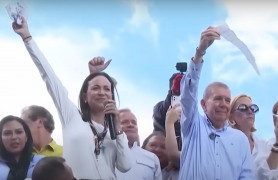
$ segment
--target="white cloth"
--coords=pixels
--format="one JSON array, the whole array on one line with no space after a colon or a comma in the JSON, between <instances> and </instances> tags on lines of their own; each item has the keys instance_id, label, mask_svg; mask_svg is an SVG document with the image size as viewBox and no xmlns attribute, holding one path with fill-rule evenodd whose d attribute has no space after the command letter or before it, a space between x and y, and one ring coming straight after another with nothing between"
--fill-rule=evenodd
<instances>
[{"instance_id":1,"label":"white cloth","mask_svg":"<svg viewBox=\"0 0 278 180\"><path fill-rule=\"evenodd\" d=\"M63 140L63 156L72 169L75 177L78 179L95 179L108 180L116 179L115 170L115 166L122 172L128 171L131 167L131 161L130 152L126 135L119 135L115 141L111 140L109 130L104 139L103 146L100 154L97 159L94 153L95 147L94 136L89 124L83 121L77 107L74 104L68 97L68 93L43 55L34 41L30 39L25 45L31 57L38 69L42 77L46 84L48 91L54 102L58 112L62 126ZM94 123L99 133L104 128L101 124Z\"/></svg>"},{"instance_id":2,"label":"white cloth","mask_svg":"<svg viewBox=\"0 0 278 180\"><path fill-rule=\"evenodd\" d=\"M131 179L138 180L162 180L162 177L160 163L158 158L154 153L147 151L143 149L137 145L137 142L134 142L132 149L131 147L132 161L132 167L128 172L124 173L120 172L121 171L116 170L116 173L118 180L133 180Z\"/></svg>"},{"instance_id":3,"label":"white cloth","mask_svg":"<svg viewBox=\"0 0 278 180\"><path fill-rule=\"evenodd\" d=\"M264 141L266 140L258 139L253 133L254 147L252 153L253 158L254 162L257 172L257 179L260 180L277 180L278 178L278 168L277 168L274 170L270 170L270 169L267 162L267 157L268 159L269 155L271 152L272 145L275 143L275 139L271 139L268 141Z\"/></svg>"}]
</instances>

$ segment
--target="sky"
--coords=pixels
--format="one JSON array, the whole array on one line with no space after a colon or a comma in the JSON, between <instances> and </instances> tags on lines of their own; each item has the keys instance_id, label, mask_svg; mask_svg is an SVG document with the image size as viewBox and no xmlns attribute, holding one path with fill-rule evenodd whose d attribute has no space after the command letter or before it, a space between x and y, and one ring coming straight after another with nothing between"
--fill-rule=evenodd
<instances>
[{"instance_id":1,"label":"sky","mask_svg":"<svg viewBox=\"0 0 278 180\"><path fill-rule=\"evenodd\" d=\"M105 71L115 78L118 83L117 88L119 96L117 103L119 108L130 108L137 118L141 143L153 131L152 111L155 104L165 98L169 89L169 79L173 73L177 72L175 66L177 62L189 62L199 42L201 32L210 26L216 26L225 22L249 48L255 57L260 72L259 76L240 51L234 46L223 38L213 43L204 56L204 64L201 76L198 99L201 99L203 91L207 84L213 81L222 81L230 87L232 96L243 93L250 95L252 99L260 108L255 121L257 136L264 139L274 137L274 131L272 119L272 107L278 99L278 88L276 84L278 77L278 65L277 61L278 53L278 2L274 0L245 0L239 1L229 0L197 0L193 1L171 0L72 0L50 0L46 1L34 0L25 0L28 14L27 20L31 34L68 91L70 99L77 105L79 91L83 81L88 74L88 61L97 55L113 60ZM62 130L55 106L38 71L32 61L21 39L12 29L11 25L12 21L7 14L5 7L11 1L5 0L0 0L0 114L0 118L10 114L20 116L21 109L27 105L36 104L46 107L54 116L56 128L53 133L53 138L62 145Z\"/></svg>"}]
</instances>

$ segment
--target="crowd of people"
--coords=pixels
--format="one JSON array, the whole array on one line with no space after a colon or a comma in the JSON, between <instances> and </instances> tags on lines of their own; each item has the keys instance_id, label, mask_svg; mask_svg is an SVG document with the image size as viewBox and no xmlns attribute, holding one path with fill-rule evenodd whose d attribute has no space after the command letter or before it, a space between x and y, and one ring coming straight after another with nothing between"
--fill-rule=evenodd
<instances>
[{"instance_id":1,"label":"crowd of people","mask_svg":"<svg viewBox=\"0 0 278 180\"><path fill-rule=\"evenodd\" d=\"M107 61L102 57L96 57L89 61L89 75L85 78L80 90L78 107L69 99L67 91L36 44L30 33L26 20L22 17L22 24L12 23L13 29L22 39L34 63L38 69L58 112L63 134L63 146L57 144L51 135L55 127L53 116L45 107L34 105L24 107L20 117L10 115L3 118L0 122L0 180L22 180L26 179L41 180L91 180L95 179L108 180L186 180L221 180L225 179L268 180L278 179L278 101L273 107L274 138L267 141L258 138L252 133L257 130L254 125L255 121L255 115L259 110L259 106L253 103L251 97L245 94L241 94L231 98L230 88L224 82L213 82L207 85L200 103L204 113L200 113L198 109L198 88L202 67L205 62L203 58L208 47L212 45L214 41L221 38L217 28L210 27L203 31L195 54L190 61L188 70L185 74L181 73L174 74L170 79L169 91L165 100L157 103L153 108L154 131L140 144L136 115L129 109L118 109L115 99L117 92L117 81L106 73L104 71L111 61ZM171 103L172 96L177 94L173 89L177 90L181 101L175 105ZM114 129L116 137L113 136L107 117L112 117Z\"/></svg>"}]
</instances>

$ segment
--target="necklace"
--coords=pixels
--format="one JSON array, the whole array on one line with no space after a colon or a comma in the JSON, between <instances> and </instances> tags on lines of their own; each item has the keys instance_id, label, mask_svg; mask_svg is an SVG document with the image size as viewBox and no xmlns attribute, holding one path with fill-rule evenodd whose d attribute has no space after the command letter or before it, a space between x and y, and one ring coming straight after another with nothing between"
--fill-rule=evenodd
<instances>
[{"instance_id":1,"label":"necklace","mask_svg":"<svg viewBox=\"0 0 278 180\"><path fill-rule=\"evenodd\" d=\"M97 158L98 158L99 153L100 155L100 150L107 132L107 124L105 120L104 126L104 130L100 133L98 133L93 123L88 121L91 129L94 135L95 147L95 148L94 152Z\"/></svg>"}]
</instances>

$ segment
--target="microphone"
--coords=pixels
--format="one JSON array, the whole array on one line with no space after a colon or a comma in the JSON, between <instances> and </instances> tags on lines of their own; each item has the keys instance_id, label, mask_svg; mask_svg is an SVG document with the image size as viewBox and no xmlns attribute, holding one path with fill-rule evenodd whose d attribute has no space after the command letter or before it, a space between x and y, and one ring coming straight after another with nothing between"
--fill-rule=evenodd
<instances>
[{"instance_id":1,"label":"microphone","mask_svg":"<svg viewBox=\"0 0 278 180\"><path fill-rule=\"evenodd\" d=\"M216 137L220 137L221 136L215 133L211 132L209 136L209 137L211 140L215 140Z\"/></svg>"},{"instance_id":2,"label":"microphone","mask_svg":"<svg viewBox=\"0 0 278 180\"><path fill-rule=\"evenodd\" d=\"M116 134L115 123L114 119L115 119L113 114L105 114L105 121L107 122L110 134L111 139L114 140L116 139ZM108 103L106 100L104 103L104 105L105 107Z\"/></svg>"}]
</instances>

